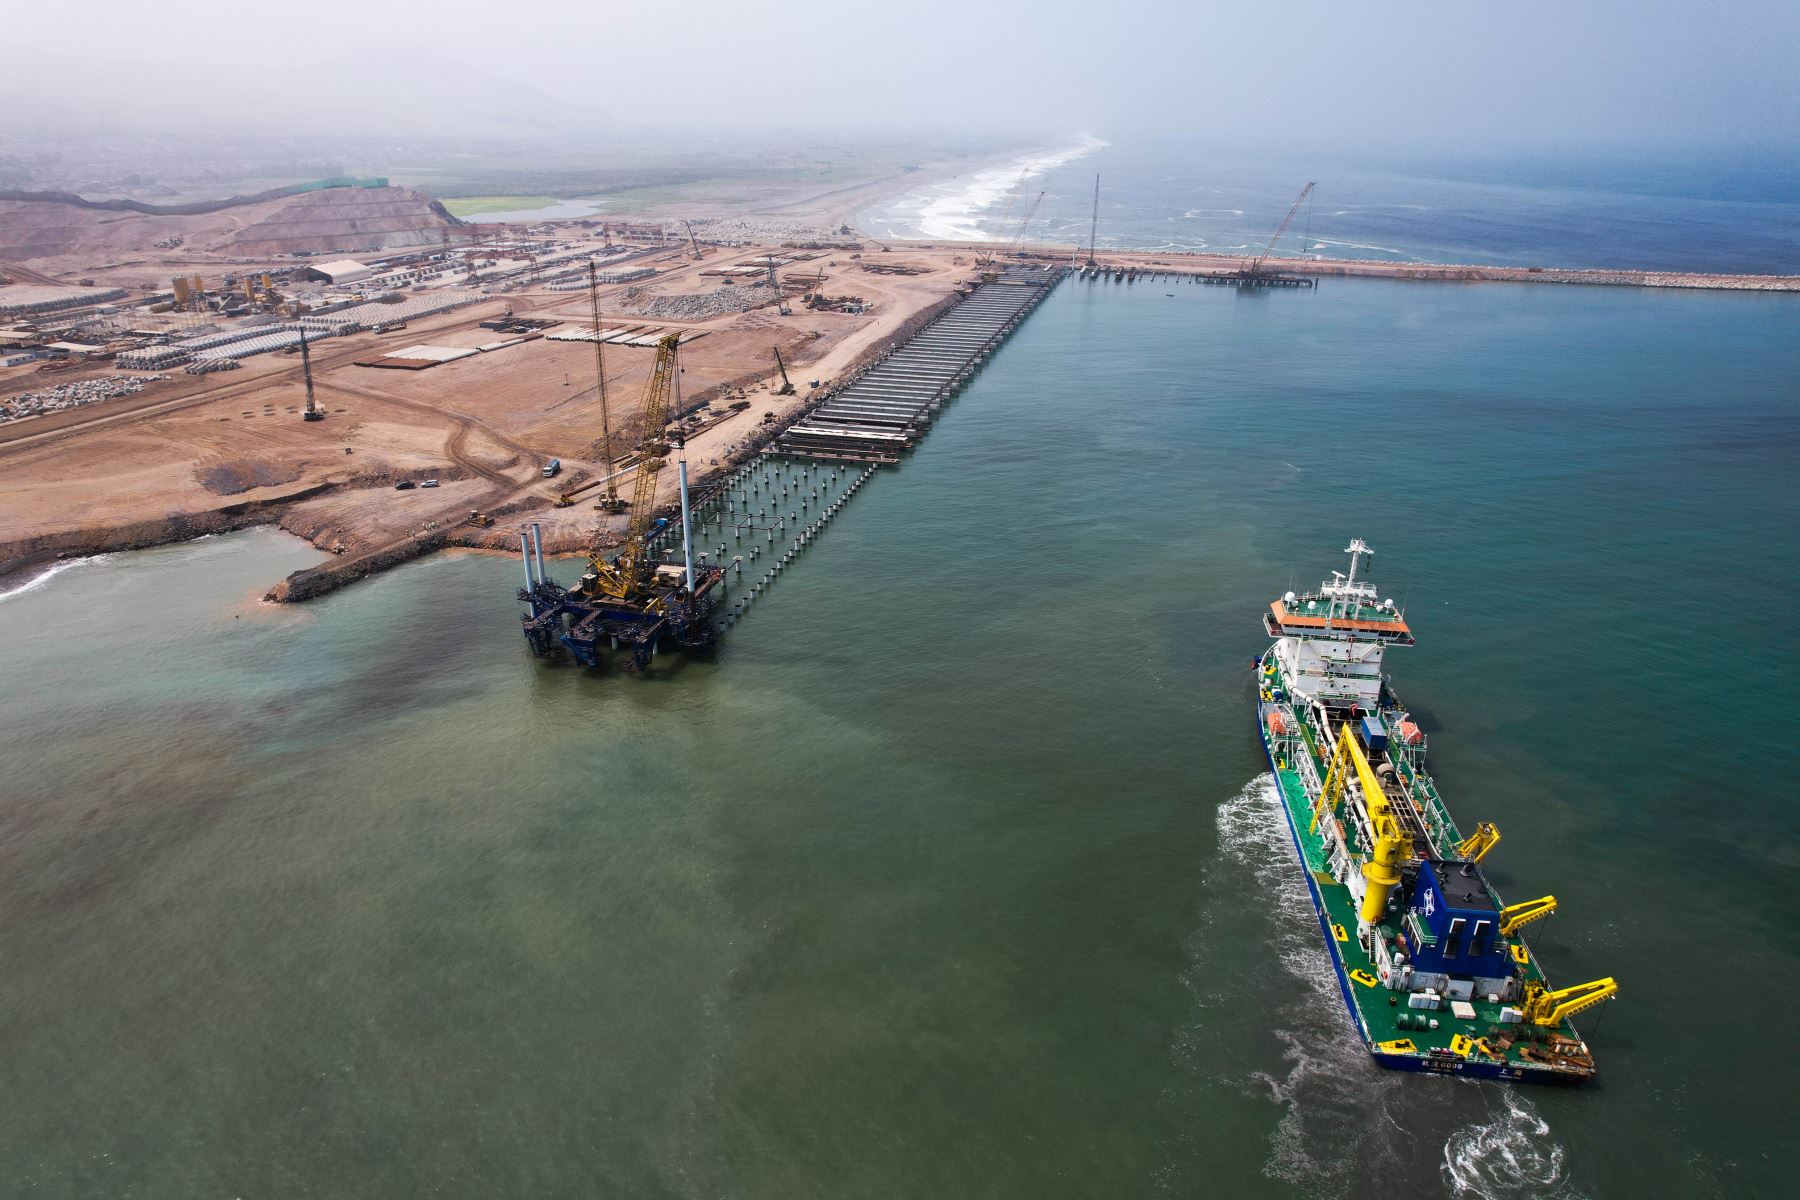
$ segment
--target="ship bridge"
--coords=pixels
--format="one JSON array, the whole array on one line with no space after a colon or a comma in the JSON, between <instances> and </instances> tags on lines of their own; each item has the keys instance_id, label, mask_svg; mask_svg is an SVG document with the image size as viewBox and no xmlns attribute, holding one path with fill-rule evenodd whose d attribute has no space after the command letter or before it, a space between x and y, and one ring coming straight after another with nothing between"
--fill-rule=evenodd
<instances>
[{"instance_id":1,"label":"ship bridge","mask_svg":"<svg viewBox=\"0 0 1800 1200\"><path fill-rule=\"evenodd\" d=\"M1277 639L1275 652L1292 692L1304 702L1317 701L1335 707L1376 708L1380 701L1382 651L1389 645L1413 645L1413 634L1391 599L1382 599L1371 581L1360 577L1361 567L1374 551L1358 537L1344 551L1352 557L1349 572L1337 572L1315 592L1304 595L1289 592L1271 605L1264 617L1265 629Z\"/></svg>"}]
</instances>

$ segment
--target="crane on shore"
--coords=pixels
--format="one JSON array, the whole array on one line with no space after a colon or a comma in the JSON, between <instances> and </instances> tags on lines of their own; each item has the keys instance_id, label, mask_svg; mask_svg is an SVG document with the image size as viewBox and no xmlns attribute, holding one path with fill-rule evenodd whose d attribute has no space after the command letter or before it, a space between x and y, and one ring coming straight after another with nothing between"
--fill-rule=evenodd
<instances>
[{"instance_id":1,"label":"crane on shore","mask_svg":"<svg viewBox=\"0 0 1800 1200\"><path fill-rule=\"evenodd\" d=\"M1025 212L1008 244L1008 253L1017 254L1021 248L1026 230L1048 192L1041 190L1028 207Z\"/></svg>"},{"instance_id":2,"label":"crane on shore","mask_svg":"<svg viewBox=\"0 0 1800 1200\"><path fill-rule=\"evenodd\" d=\"M310 362L310 355L305 327L300 328L300 350L303 370L305 390L305 407L302 415L304 421L311 422L324 420L324 410L316 405L314 383Z\"/></svg>"},{"instance_id":3,"label":"crane on shore","mask_svg":"<svg viewBox=\"0 0 1800 1200\"><path fill-rule=\"evenodd\" d=\"M786 371L784 362L778 346L772 349L783 382L776 395L794 395L796 390Z\"/></svg>"},{"instance_id":4,"label":"crane on shore","mask_svg":"<svg viewBox=\"0 0 1800 1200\"><path fill-rule=\"evenodd\" d=\"M1031 170L1027 167L1021 171L1019 176L1007 193L1006 202L996 220L996 228L1003 230L1009 227L1011 216L1022 195L1022 187ZM999 247L989 245L975 253L976 266L990 266L995 260L999 252Z\"/></svg>"},{"instance_id":5,"label":"crane on shore","mask_svg":"<svg viewBox=\"0 0 1800 1200\"><path fill-rule=\"evenodd\" d=\"M1316 186L1315 182L1308 181L1291 206L1262 251L1253 258L1247 261L1241 275L1254 276L1260 273L1264 262L1272 253L1278 240L1287 230L1301 206L1308 198Z\"/></svg>"},{"instance_id":6,"label":"crane on shore","mask_svg":"<svg viewBox=\"0 0 1800 1200\"><path fill-rule=\"evenodd\" d=\"M1090 227L1090 238L1087 257L1084 264L1085 267L1092 268L1096 266L1095 253L1097 237L1097 222L1100 187L1100 175L1096 172L1093 199L1093 204Z\"/></svg>"},{"instance_id":7,"label":"crane on shore","mask_svg":"<svg viewBox=\"0 0 1800 1200\"><path fill-rule=\"evenodd\" d=\"M689 237L694 259L697 261L702 258L702 253L698 244L696 236L692 228L691 222L684 220L684 225Z\"/></svg>"},{"instance_id":8,"label":"crane on shore","mask_svg":"<svg viewBox=\"0 0 1800 1200\"><path fill-rule=\"evenodd\" d=\"M588 266L588 283L596 372L596 383L601 419L601 445L603 473L600 482L604 483L605 493L598 503L598 507L607 512L619 512L622 506L613 477L613 456L608 403L596 266L590 258ZM576 496L587 488L579 488L561 494L555 502L556 507L567 507L573 504Z\"/></svg>"}]
</instances>

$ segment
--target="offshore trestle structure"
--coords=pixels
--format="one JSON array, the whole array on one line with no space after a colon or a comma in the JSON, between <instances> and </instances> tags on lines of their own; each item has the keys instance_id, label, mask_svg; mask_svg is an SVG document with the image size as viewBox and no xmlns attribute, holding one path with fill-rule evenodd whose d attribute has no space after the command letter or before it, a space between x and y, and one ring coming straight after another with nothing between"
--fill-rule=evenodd
<instances>
[{"instance_id":1,"label":"offshore trestle structure","mask_svg":"<svg viewBox=\"0 0 1800 1200\"><path fill-rule=\"evenodd\" d=\"M843 386L822 396L765 451L690 498L686 463L681 461L679 522L655 516L656 478L672 448L665 439L664 418L679 387L679 333L662 338L649 382L624 544L611 556L597 544L586 553L587 570L567 587L550 577L538 523L521 531L523 634L534 656L572 659L585 668L616 666L635 673L648 669L660 648L704 655L816 538L881 464L897 463L901 451L914 445L940 407L1067 273L1060 269L1010 267L988 275L972 293ZM595 344L604 462L614 464L600 345ZM606 475L597 509L615 513L628 508L613 484L615 472ZM562 494L557 505L569 507L582 488ZM741 594L728 597L728 578Z\"/></svg>"}]
</instances>

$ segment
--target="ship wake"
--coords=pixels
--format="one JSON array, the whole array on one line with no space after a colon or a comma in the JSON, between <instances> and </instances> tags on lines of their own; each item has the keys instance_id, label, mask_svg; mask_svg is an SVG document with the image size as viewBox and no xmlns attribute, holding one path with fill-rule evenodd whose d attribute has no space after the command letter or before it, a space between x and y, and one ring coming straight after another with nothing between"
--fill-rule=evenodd
<instances>
[{"instance_id":1,"label":"ship wake","mask_svg":"<svg viewBox=\"0 0 1800 1200\"><path fill-rule=\"evenodd\" d=\"M1442 1145L1443 1181L1455 1196L1486 1200L1536 1195L1572 1200L1562 1149L1549 1135L1548 1124L1510 1087L1392 1073L1373 1064L1350 1024L1287 826L1273 775L1253 780L1215 811L1221 857L1208 873L1210 886L1243 896L1239 909L1267 913L1269 950L1280 967L1274 978L1252 978L1229 985L1242 994L1223 998L1228 1004L1260 1007L1282 1050L1285 1070L1253 1070L1237 1083L1272 1099L1281 1109L1263 1173L1316 1196L1362 1195L1372 1180L1416 1180L1422 1187ZM1453 1124L1478 1095L1495 1107L1485 1117L1459 1128Z\"/></svg>"},{"instance_id":2,"label":"ship wake","mask_svg":"<svg viewBox=\"0 0 1800 1200\"><path fill-rule=\"evenodd\" d=\"M1564 1148L1549 1138L1549 1125L1515 1089L1503 1089L1500 1107L1489 1120L1471 1124L1453 1133L1445 1142L1442 1175L1451 1196L1471 1200L1513 1200L1525 1197L1552 1197L1561 1200L1572 1200L1579 1195L1568 1181Z\"/></svg>"}]
</instances>

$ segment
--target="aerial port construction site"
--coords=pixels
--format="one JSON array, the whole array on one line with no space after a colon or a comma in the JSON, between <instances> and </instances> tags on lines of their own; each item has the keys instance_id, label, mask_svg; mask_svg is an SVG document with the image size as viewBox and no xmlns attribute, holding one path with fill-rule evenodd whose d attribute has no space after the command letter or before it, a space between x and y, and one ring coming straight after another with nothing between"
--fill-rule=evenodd
<instances>
[{"instance_id":1,"label":"aerial port construction site","mask_svg":"<svg viewBox=\"0 0 1800 1200\"><path fill-rule=\"evenodd\" d=\"M1030 239L1039 201L1015 194L996 243L881 243L839 224L696 217L468 225L426 195L374 179L338 178L220 202L167 207L12 192L0 201L0 501L11 518L0 536L0 575L73 557L274 522L331 556L268 587L268 600L298 602L447 546L524 554L524 638L538 656L644 670L661 646L706 653L812 543L872 471L896 465L923 440L940 408L1061 281L1304 290L1333 275L1795 290L1797 279L1376 264L1282 257L1279 244L1315 186L1307 183L1259 252L1236 256L1098 251L1099 179L1084 245L1041 246ZM559 561L570 554L586 563L577 580Z\"/></svg>"}]
</instances>

